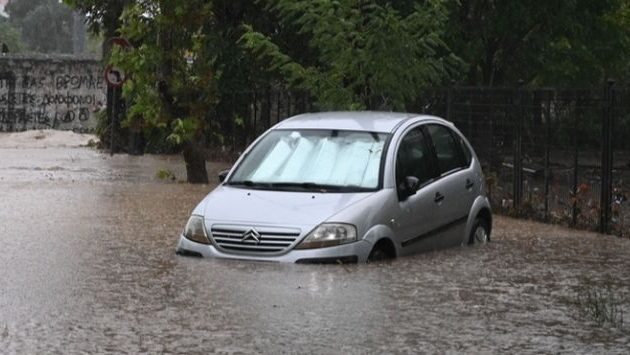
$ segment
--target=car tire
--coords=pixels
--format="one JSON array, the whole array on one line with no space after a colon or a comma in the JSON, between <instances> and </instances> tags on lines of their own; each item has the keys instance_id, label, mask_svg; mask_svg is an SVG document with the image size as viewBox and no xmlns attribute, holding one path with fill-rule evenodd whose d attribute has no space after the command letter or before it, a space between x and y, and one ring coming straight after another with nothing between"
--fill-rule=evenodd
<instances>
[{"instance_id":1,"label":"car tire","mask_svg":"<svg viewBox=\"0 0 630 355\"><path fill-rule=\"evenodd\" d=\"M368 263L376 262L388 259L389 258L388 256L383 249L379 247L375 247L370 253L367 260Z\"/></svg>"},{"instance_id":2,"label":"car tire","mask_svg":"<svg viewBox=\"0 0 630 355\"><path fill-rule=\"evenodd\" d=\"M480 218L476 218L475 222L471 230L469 238L469 244L484 244L490 241L490 229L487 220Z\"/></svg>"},{"instance_id":3,"label":"car tire","mask_svg":"<svg viewBox=\"0 0 630 355\"><path fill-rule=\"evenodd\" d=\"M393 249L393 245L391 245L383 240L380 240L372 249L367 259L367 263L377 262L392 259L395 257L395 252L391 249Z\"/></svg>"}]
</instances>

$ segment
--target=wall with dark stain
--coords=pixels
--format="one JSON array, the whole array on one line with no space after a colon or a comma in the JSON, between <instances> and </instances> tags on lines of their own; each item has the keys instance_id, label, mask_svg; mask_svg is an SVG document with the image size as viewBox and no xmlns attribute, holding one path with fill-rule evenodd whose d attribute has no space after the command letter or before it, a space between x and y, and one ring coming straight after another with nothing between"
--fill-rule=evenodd
<instances>
[{"instance_id":1,"label":"wall with dark stain","mask_svg":"<svg viewBox=\"0 0 630 355\"><path fill-rule=\"evenodd\" d=\"M92 132L96 128L97 114L106 107L106 84L103 74L103 67L100 61L93 58L81 58L66 56L0 54L0 131L20 131L32 129L44 129L48 128L81 132Z\"/></svg>"}]
</instances>

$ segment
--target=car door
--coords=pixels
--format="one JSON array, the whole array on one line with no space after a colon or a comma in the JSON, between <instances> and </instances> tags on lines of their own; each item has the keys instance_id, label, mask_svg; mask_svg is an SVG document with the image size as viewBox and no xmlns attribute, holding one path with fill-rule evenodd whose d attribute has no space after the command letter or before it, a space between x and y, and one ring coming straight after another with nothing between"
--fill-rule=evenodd
<instances>
[{"instance_id":1,"label":"car door","mask_svg":"<svg viewBox=\"0 0 630 355\"><path fill-rule=\"evenodd\" d=\"M432 231L437 227L434 215L434 209L435 187L432 183L436 174L431 150L422 126L417 126L408 130L403 136L397 148L395 168L398 199L397 211L394 226L397 238L401 246L401 255L411 254L415 252L435 249L436 245L430 237ZM418 179L417 185L414 191L405 192L405 180L408 176Z\"/></svg>"},{"instance_id":2,"label":"car door","mask_svg":"<svg viewBox=\"0 0 630 355\"><path fill-rule=\"evenodd\" d=\"M427 124L425 128L429 138L437 168L437 175L434 183L440 202L435 205L434 217L438 226L437 230L439 247L445 247L459 245L465 240L465 231L469 213L475 198L475 186L478 182L471 167L470 160L470 155L466 155L463 150L459 135L450 128L441 124Z\"/></svg>"}]
</instances>

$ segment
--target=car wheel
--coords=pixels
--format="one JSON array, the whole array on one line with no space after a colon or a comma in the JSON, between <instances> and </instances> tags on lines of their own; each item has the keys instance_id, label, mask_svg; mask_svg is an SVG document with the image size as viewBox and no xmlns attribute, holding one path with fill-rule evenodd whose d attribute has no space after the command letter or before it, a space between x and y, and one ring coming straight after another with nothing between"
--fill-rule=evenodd
<instances>
[{"instance_id":1,"label":"car wheel","mask_svg":"<svg viewBox=\"0 0 630 355\"><path fill-rule=\"evenodd\" d=\"M391 259L395 258L395 252L392 245L384 240L381 240L374 246L369 255L367 261L368 263Z\"/></svg>"},{"instance_id":2,"label":"car wheel","mask_svg":"<svg viewBox=\"0 0 630 355\"><path fill-rule=\"evenodd\" d=\"M488 223L485 219L477 218L473 226L469 239L469 244L484 244L490 241L490 237Z\"/></svg>"}]
</instances>

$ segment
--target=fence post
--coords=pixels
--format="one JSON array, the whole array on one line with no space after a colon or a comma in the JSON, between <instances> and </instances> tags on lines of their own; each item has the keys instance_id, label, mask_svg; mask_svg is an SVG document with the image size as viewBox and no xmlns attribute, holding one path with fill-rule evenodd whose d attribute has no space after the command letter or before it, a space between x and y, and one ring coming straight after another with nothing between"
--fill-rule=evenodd
<instances>
[{"instance_id":1,"label":"fence post","mask_svg":"<svg viewBox=\"0 0 630 355\"><path fill-rule=\"evenodd\" d=\"M452 80L447 90L447 100L446 105L447 103L446 112L446 120L452 122L452 103L453 99L452 97L453 93L452 93L455 82L456 81Z\"/></svg>"},{"instance_id":2,"label":"fence post","mask_svg":"<svg viewBox=\"0 0 630 355\"><path fill-rule=\"evenodd\" d=\"M612 122L613 100L613 92L612 88L615 82L611 79L609 79L605 88L604 95L604 105L602 131L602 157L601 162L602 168L600 206L600 233L610 233L611 208L612 200L612 177L613 163L612 140Z\"/></svg>"},{"instance_id":3,"label":"fence post","mask_svg":"<svg viewBox=\"0 0 630 355\"><path fill-rule=\"evenodd\" d=\"M544 217L545 221L549 221L549 191L550 169L550 150L551 128L551 107L554 96L552 91L550 89L548 96L545 125L545 141L544 164Z\"/></svg>"},{"instance_id":4,"label":"fence post","mask_svg":"<svg viewBox=\"0 0 630 355\"><path fill-rule=\"evenodd\" d=\"M252 142L258 134L257 133L257 123L258 107L257 96L256 91L253 91L252 94L253 100L252 98L253 104L253 119L252 126L253 133L252 135L248 137L248 144Z\"/></svg>"},{"instance_id":5,"label":"fence post","mask_svg":"<svg viewBox=\"0 0 630 355\"><path fill-rule=\"evenodd\" d=\"M578 189L579 177L578 173L579 163L578 140L578 125L580 121L579 116L581 116L584 109L580 106L584 105L582 96L578 93L576 93L576 111L574 112L573 133L573 171L572 188L573 200L571 206L571 226L577 226L578 210L577 202L578 196Z\"/></svg>"},{"instance_id":6,"label":"fence post","mask_svg":"<svg viewBox=\"0 0 630 355\"><path fill-rule=\"evenodd\" d=\"M515 129L513 167L513 208L517 211L519 210L522 203L522 190L523 186L522 163L522 134L524 115L524 81L519 79L517 91L517 120Z\"/></svg>"},{"instance_id":7,"label":"fence post","mask_svg":"<svg viewBox=\"0 0 630 355\"><path fill-rule=\"evenodd\" d=\"M276 123L278 123L280 122L281 112L281 94L283 94L279 91L278 91L276 96L277 98L276 109L277 107L276 116Z\"/></svg>"},{"instance_id":8,"label":"fence post","mask_svg":"<svg viewBox=\"0 0 630 355\"><path fill-rule=\"evenodd\" d=\"M237 132L239 129L235 122L235 118L240 115L236 110L237 105L236 104L236 92L232 92L231 97L231 116L229 119L229 128L231 137L232 145L232 151L236 151L238 143L237 142Z\"/></svg>"},{"instance_id":9,"label":"fence post","mask_svg":"<svg viewBox=\"0 0 630 355\"><path fill-rule=\"evenodd\" d=\"M116 92L117 88L112 86L111 90L112 94L112 101L111 118L110 123L111 127L110 134L110 156L114 156L115 144L115 126L117 119L117 114L118 110L117 107Z\"/></svg>"},{"instance_id":10,"label":"fence post","mask_svg":"<svg viewBox=\"0 0 630 355\"><path fill-rule=\"evenodd\" d=\"M271 127L271 120L272 102L270 88L271 87L267 87L266 96L267 103L266 112L266 127L264 127L264 131L265 130Z\"/></svg>"},{"instance_id":11,"label":"fence post","mask_svg":"<svg viewBox=\"0 0 630 355\"><path fill-rule=\"evenodd\" d=\"M286 90L287 100L287 116L285 117L291 117L292 115L292 113L291 92L290 90Z\"/></svg>"}]
</instances>

